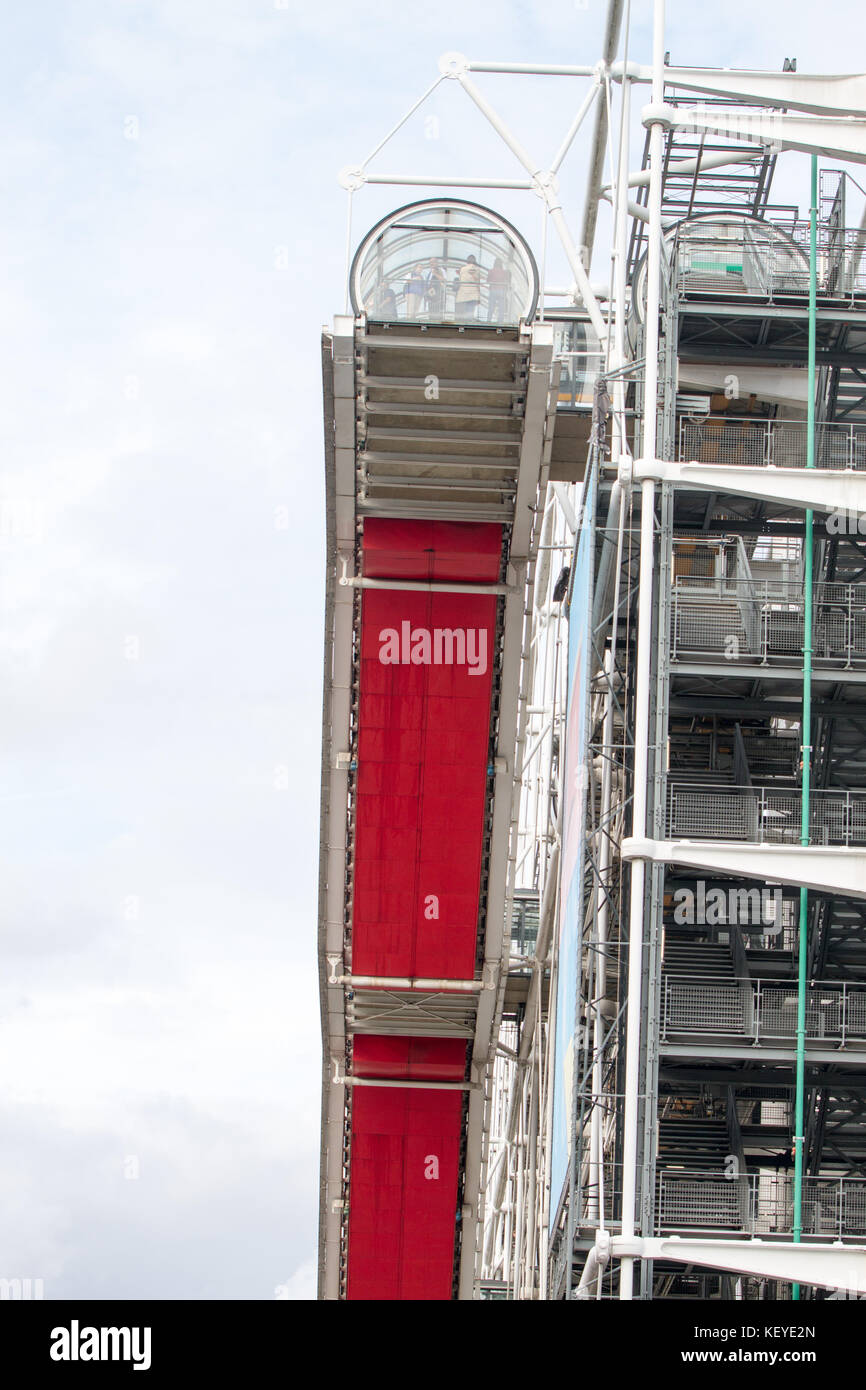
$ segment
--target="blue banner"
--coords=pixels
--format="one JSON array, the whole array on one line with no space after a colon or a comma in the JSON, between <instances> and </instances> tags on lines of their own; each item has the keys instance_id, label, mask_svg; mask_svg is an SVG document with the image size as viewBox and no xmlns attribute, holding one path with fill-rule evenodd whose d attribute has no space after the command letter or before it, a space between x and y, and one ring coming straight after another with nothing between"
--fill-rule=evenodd
<instances>
[{"instance_id":1,"label":"blue banner","mask_svg":"<svg viewBox=\"0 0 866 1390\"><path fill-rule=\"evenodd\" d=\"M575 1130L575 1116L573 1112L574 1067L576 1059L578 979L582 914L588 766L591 601L595 523L595 472L594 468L585 488L583 510L574 554L568 621L568 687L563 789L563 815L560 872L560 904L558 934L551 1157L550 1219L553 1224L568 1171Z\"/></svg>"}]
</instances>

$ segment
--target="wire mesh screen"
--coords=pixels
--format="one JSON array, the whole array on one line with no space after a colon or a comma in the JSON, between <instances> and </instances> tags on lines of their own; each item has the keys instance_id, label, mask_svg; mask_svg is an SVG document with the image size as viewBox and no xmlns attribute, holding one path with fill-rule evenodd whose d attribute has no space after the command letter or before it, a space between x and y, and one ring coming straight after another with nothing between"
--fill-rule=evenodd
<instances>
[{"instance_id":1,"label":"wire mesh screen","mask_svg":"<svg viewBox=\"0 0 866 1390\"><path fill-rule=\"evenodd\" d=\"M745 1180L693 1173L673 1173L663 1172L659 1174L657 1220L659 1229L672 1228L703 1230L720 1230L739 1231L752 1229L752 1186Z\"/></svg>"},{"instance_id":2,"label":"wire mesh screen","mask_svg":"<svg viewBox=\"0 0 866 1390\"><path fill-rule=\"evenodd\" d=\"M714 785L693 785L676 783L668 787L667 831L671 838L703 838L770 843L797 844L801 843L801 795L798 789L780 791L765 787L734 787L721 789ZM849 845L866 844L866 792L819 791L812 794L809 805L809 843L815 845Z\"/></svg>"},{"instance_id":3,"label":"wire mesh screen","mask_svg":"<svg viewBox=\"0 0 866 1390\"><path fill-rule=\"evenodd\" d=\"M708 417L703 420L684 418L680 420L679 460L751 466L806 467L808 455L808 434L805 422L779 422L767 420L730 419L723 417ZM849 425L821 424L815 430L815 466L827 469L866 469L866 428Z\"/></svg>"},{"instance_id":4,"label":"wire mesh screen","mask_svg":"<svg viewBox=\"0 0 866 1390\"><path fill-rule=\"evenodd\" d=\"M790 1234L795 1220L791 1180L763 1172L743 1174L734 1179L719 1175L665 1170L658 1175L657 1230L720 1230L761 1234ZM807 1177L803 1181L802 1232L806 1235L854 1239L866 1233L866 1183L862 1179Z\"/></svg>"},{"instance_id":5,"label":"wire mesh screen","mask_svg":"<svg viewBox=\"0 0 866 1390\"><path fill-rule=\"evenodd\" d=\"M742 1034L745 1028L746 1014L746 989L751 994L749 987L744 988L736 984L729 985L713 983L702 984L670 977L665 981L664 1002L663 1034L681 1031L693 1031L704 1033Z\"/></svg>"}]
</instances>

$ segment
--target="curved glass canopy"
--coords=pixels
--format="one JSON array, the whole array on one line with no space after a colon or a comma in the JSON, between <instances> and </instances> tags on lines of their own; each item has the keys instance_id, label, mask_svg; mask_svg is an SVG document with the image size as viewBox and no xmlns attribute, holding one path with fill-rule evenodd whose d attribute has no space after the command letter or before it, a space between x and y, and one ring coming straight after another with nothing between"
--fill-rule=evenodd
<instances>
[{"instance_id":1,"label":"curved glass canopy","mask_svg":"<svg viewBox=\"0 0 866 1390\"><path fill-rule=\"evenodd\" d=\"M491 210L458 200L430 200L405 206L378 223L360 245L351 268L350 287L353 310L379 322L467 323L514 326L533 317L538 297L538 273L531 251L512 225Z\"/></svg>"}]
</instances>

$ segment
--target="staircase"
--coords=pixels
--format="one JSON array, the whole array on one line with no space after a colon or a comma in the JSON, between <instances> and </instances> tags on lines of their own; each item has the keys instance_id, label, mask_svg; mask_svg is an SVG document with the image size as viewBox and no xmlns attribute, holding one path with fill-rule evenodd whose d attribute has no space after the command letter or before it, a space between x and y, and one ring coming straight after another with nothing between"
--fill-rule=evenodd
<instances>
[{"instance_id":1,"label":"staircase","mask_svg":"<svg viewBox=\"0 0 866 1390\"><path fill-rule=\"evenodd\" d=\"M657 1218L658 1230L741 1230L748 1196L741 1183L730 1180L728 1158L732 1151L727 1119L704 1114L700 1102L690 1102L696 1106L693 1114L671 1115L660 1118L658 1129L657 1166L658 1197ZM674 1102L689 1105L689 1101Z\"/></svg>"},{"instance_id":2,"label":"staircase","mask_svg":"<svg viewBox=\"0 0 866 1390\"><path fill-rule=\"evenodd\" d=\"M866 971L866 901L837 898L829 906L830 915L825 960L822 974L825 978L850 977L861 979Z\"/></svg>"},{"instance_id":3,"label":"staircase","mask_svg":"<svg viewBox=\"0 0 866 1390\"><path fill-rule=\"evenodd\" d=\"M866 373L861 368L851 365L838 366L833 394L833 419L835 423L862 425L866 424Z\"/></svg>"},{"instance_id":4,"label":"staircase","mask_svg":"<svg viewBox=\"0 0 866 1390\"><path fill-rule=\"evenodd\" d=\"M680 931L666 927L663 964L663 976L690 977L705 981L710 977L722 983L734 983L735 978L730 948L726 944L696 942L694 930Z\"/></svg>"},{"instance_id":5,"label":"staircase","mask_svg":"<svg viewBox=\"0 0 866 1390\"><path fill-rule=\"evenodd\" d=\"M657 1161L657 1167L664 1170L676 1168L691 1172L713 1173L722 1178L725 1172L725 1161L730 1149L726 1120L696 1116L678 1116L661 1119L659 1123Z\"/></svg>"},{"instance_id":6,"label":"staircase","mask_svg":"<svg viewBox=\"0 0 866 1390\"><path fill-rule=\"evenodd\" d=\"M703 1042L716 1042L720 1036L737 1037L745 1033L745 1004L744 987L736 979L730 947L722 943L705 943L695 940L695 929L678 931L666 928L662 973L661 1034L663 1039L692 1039L697 1047Z\"/></svg>"},{"instance_id":7,"label":"staircase","mask_svg":"<svg viewBox=\"0 0 866 1390\"><path fill-rule=\"evenodd\" d=\"M838 716L833 721L824 755L823 784L829 787L844 789L861 790L866 786L866 736L861 721L845 719L845 703L838 703Z\"/></svg>"},{"instance_id":8,"label":"staircase","mask_svg":"<svg viewBox=\"0 0 866 1390\"><path fill-rule=\"evenodd\" d=\"M837 1080L823 1095L819 1131L815 1137L815 1146L818 1152L813 1159L813 1170L819 1169L822 1174L848 1175L866 1177L866 1098L858 1091L844 1089L844 1082Z\"/></svg>"}]
</instances>

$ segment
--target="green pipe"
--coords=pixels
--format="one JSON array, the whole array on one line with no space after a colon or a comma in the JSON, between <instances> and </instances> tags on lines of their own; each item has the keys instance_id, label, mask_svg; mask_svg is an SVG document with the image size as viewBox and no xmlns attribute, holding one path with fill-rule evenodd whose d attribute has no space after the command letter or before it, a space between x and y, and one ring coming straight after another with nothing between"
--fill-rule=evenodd
<instances>
[{"instance_id":1,"label":"green pipe","mask_svg":"<svg viewBox=\"0 0 866 1390\"><path fill-rule=\"evenodd\" d=\"M800 892L796 1053L794 1204L794 1243L800 1243L802 1235L802 1202L805 1136L805 1057L808 944L808 890L802 886ZM813 575L813 511L807 509L805 517L803 684L801 733L802 751L801 846L808 846L810 838L811 710ZM808 335L807 436L807 467L815 468L816 318L817 278L817 215L818 175L817 156L813 155L811 161L810 256ZM792 1289L792 1299L799 1300L801 1286L796 1282Z\"/></svg>"}]
</instances>

